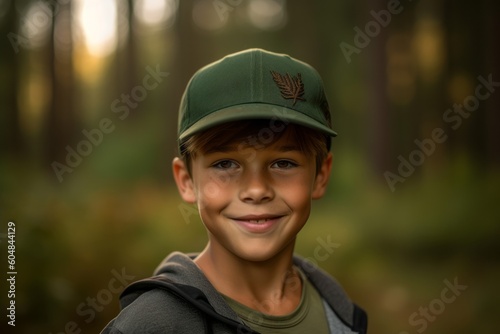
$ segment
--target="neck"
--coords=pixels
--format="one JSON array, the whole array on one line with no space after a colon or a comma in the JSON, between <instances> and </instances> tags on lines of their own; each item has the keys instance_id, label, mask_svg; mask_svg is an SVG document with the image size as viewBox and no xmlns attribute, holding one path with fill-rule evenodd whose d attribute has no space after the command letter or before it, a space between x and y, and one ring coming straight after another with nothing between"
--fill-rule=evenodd
<instances>
[{"instance_id":1,"label":"neck","mask_svg":"<svg viewBox=\"0 0 500 334\"><path fill-rule=\"evenodd\" d=\"M251 308L266 314L281 315L290 313L298 306L301 297L302 285L299 274L294 270L292 261L294 242L275 256L265 261L249 261L241 258L223 248L219 248L209 243L203 252L194 261L204 273L213 286L221 293Z\"/></svg>"}]
</instances>

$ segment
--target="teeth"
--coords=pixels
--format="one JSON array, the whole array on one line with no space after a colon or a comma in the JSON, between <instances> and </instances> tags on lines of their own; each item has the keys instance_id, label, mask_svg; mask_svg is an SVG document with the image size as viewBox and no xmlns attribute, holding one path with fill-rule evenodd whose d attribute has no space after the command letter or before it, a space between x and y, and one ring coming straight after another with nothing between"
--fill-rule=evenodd
<instances>
[{"instance_id":1,"label":"teeth","mask_svg":"<svg viewBox=\"0 0 500 334\"><path fill-rule=\"evenodd\" d=\"M262 223L266 222L267 221L271 219L260 219L258 220L249 220L250 222L259 224Z\"/></svg>"}]
</instances>

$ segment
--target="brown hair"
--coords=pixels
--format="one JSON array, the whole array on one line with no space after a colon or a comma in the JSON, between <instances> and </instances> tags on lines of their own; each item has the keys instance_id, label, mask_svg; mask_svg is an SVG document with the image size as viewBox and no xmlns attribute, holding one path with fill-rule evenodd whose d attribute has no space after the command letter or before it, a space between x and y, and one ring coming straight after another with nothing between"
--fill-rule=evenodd
<instances>
[{"instance_id":1,"label":"brown hair","mask_svg":"<svg viewBox=\"0 0 500 334\"><path fill-rule=\"evenodd\" d=\"M330 148L330 137L310 128L294 124L285 124L284 122L272 120L252 120L248 121L238 121L221 124L189 137L180 147L180 155L191 174L191 163L198 153L203 154L217 150L218 148L239 142L238 148L242 147L252 147L256 149L264 148L271 145L284 136L295 141L298 145L300 151L315 158L316 164L316 173L318 173L324 160L326 157Z\"/></svg>"}]
</instances>

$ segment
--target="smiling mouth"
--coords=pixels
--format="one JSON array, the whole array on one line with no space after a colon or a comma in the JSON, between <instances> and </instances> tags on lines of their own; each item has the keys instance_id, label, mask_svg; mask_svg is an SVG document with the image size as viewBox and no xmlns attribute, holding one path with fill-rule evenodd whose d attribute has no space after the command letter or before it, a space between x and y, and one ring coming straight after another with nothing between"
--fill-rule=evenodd
<instances>
[{"instance_id":1,"label":"smiling mouth","mask_svg":"<svg viewBox=\"0 0 500 334\"><path fill-rule=\"evenodd\" d=\"M245 231L254 234L265 234L274 230L282 221L283 215L271 215L267 214L265 215L248 215L244 216L234 217L232 219L237 225Z\"/></svg>"},{"instance_id":2,"label":"smiling mouth","mask_svg":"<svg viewBox=\"0 0 500 334\"><path fill-rule=\"evenodd\" d=\"M243 216L235 217L233 219L240 222L244 222L256 224L262 224L267 222L270 221L279 219L283 217L283 215L275 215L267 214L265 215L247 215Z\"/></svg>"},{"instance_id":3,"label":"smiling mouth","mask_svg":"<svg viewBox=\"0 0 500 334\"><path fill-rule=\"evenodd\" d=\"M247 222L255 224L262 224L268 221L279 218L277 217L273 217L273 218L255 219L235 219L235 220Z\"/></svg>"}]
</instances>

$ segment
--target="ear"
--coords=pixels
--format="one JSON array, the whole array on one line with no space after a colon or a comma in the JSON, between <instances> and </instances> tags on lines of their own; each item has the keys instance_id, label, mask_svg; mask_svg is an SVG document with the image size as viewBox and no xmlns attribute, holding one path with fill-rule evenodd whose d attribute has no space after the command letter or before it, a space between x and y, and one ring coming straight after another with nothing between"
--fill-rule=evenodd
<instances>
[{"instance_id":1,"label":"ear","mask_svg":"<svg viewBox=\"0 0 500 334\"><path fill-rule=\"evenodd\" d=\"M173 175L179 192L182 198L185 202L193 204L196 203L196 194L194 190L194 187L192 179L185 164L180 158L176 157L172 163Z\"/></svg>"},{"instance_id":2,"label":"ear","mask_svg":"<svg viewBox=\"0 0 500 334\"><path fill-rule=\"evenodd\" d=\"M331 152L327 156L324 160L315 180L314 187L313 185L312 199L318 199L322 197L326 191L331 170L333 157Z\"/></svg>"}]
</instances>

